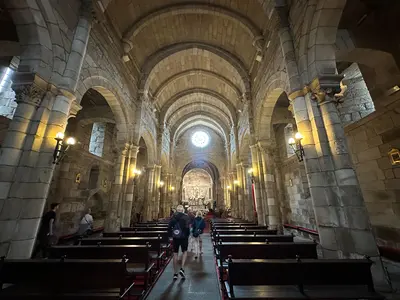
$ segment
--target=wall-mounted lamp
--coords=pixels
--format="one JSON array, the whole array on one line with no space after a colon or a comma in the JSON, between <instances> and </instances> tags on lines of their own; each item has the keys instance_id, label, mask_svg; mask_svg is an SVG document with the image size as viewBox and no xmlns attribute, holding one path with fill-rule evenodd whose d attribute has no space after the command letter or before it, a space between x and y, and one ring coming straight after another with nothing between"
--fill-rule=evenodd
<instances>
[{"instance_id":1,"label":"wall-mounted lamp","mask_svg":"<svg viewBox=\"0 0 400 300\"><path fill-rule=\"evenodd\" d=\"M229 191L231 188L231 186L229 185L226 187Z\"/></svg>"},{"instance_id":2,"label":"wall-mounted lamp","mask_svg":"<svg viewBox=\"0 0 400 300\"><path fill-rule=\"evenodd\" d=\"M159 181L159 186L161 189L164 185L164 181Z\"/></svg>"},{"instance_id":3,"label":"wall-mounted lamp","mask_svg":"<svg viewBox=\"0 0 400 300\"><path fill-rule=\"evenodd\" d=\"M142 171L135 168L133 168L132 171L132 175L135 177L140 176L142 173Z\"/></svg>"},{"instance_id":4,"label":"wall-mounted lamp","mask_svg":"<svg viewBox=\"0 0 400 300\"><path fill-rule=\"evenodd\" d=\"M59 164L59 163L65 156L70 146L76 145L76 141L73 137L69 137L65 139L64 132L60 132L56 134L55 140L57 141L53 154L53 164Z\"/></svg>"},{"instance_id":5,"label":"wall-mounted lamp","mask_svg":"<svg viewBox=\"0 0 400 300\"><path fill-rule=\"evenodd\" d=\"M254 183L255 179L254 175L254 171L253 168L251 168L248 170L248 174L252 177L251 178L252 183Z\"/></svg>"},{"instance_id":6,"label":"wall-mounted lamp","mask_svg":"<svg viewBox=\"0 0 400 300\"><path fill-rule=\"evenodd\" d=\"M234 185L239 185L239 181L237 180L235 180L233 181Z\"/></svg>"},{"instance_id":7,"label":"wall-mounted lamp","mask_svg":"<svg viewBox=\"0 0 400 300\"><path fill-rule=\"evenodd\" d=\"M288 142L289 144L292 148L294 150L299 162L302 162L305 154L304 151L304 149L301 143L301 141L303 138L303 137L298 131L295 135L295 138L289 138Z\"/></svg>"},{"instance_id":8,"label":"wall-mounted lamp","mask_svg":"<svg viewBox=\"0 0 400 300\"><path fill-rule=\"evenodd\" d=\"M170 186L170 191L174 191L175 189L175 187L174 186Z\"/></svg>"}]
</instances>

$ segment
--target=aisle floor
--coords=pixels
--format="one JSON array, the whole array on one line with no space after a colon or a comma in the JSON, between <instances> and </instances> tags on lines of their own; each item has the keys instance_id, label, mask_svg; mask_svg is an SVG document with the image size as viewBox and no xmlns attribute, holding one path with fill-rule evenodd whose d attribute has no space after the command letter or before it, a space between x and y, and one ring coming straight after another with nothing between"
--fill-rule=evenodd
<instances>
[{"instance_id":1,"label":"aisle floor","mask_svg":"<svg viewBox=\"0 0 400 300\"><path fill-rule=\"evenodd\" d=\"M206 300L220 300L221 298L212 245L210 235L207 233L203 233L203 255L196 260L194 258L194 254L189 251L185 269L186 280L182 280L180 276L178 280L173 281L173 263L172 259L146 299L150 300L156 300L161 299L166 300L170 299L179 300L195 300L199 299Z\"/></svg>"}]
</instances>

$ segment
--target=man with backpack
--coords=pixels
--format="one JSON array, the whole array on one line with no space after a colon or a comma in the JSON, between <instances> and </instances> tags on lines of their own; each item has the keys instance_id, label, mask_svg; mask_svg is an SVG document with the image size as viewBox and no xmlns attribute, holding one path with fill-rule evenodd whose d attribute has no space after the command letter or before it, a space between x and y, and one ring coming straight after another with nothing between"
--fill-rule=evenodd
<instances>
[{"instance_id":1,"label":"man with backpack","mask_svg":"<svg viewBox=\"0 0 400 300\"><path fill-rule=\"evenodd\" d=\"M190 234L190 220L188 216L184 212L184 207L178 204L177 211L171 218L169 225L169 229L172 235L173 241L173 250L174 254L173 258L174 274L173 278L175 281L178 277L178 256L179 248L181 248L182 254L182 260L181 267L179 271L179 275L185 280L185 275L184 268L187 256L188 243L188 239Z\"/></svg>"}]
</instances>

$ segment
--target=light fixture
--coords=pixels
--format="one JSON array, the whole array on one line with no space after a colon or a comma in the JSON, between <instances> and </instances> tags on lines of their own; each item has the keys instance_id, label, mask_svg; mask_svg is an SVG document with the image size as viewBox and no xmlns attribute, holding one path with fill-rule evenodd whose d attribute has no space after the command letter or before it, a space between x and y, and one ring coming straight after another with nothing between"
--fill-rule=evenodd
<instances>
[{"instance_id":1,"label":"light fixture","mask_svg":"<svg viewBox=\"0 0 400 300\"><path fill-rule=\"evenodd\" d=\"M175 187L174 186L170 186L170 190L173 191L175 190Z\"/></svg>"},{"instance_id":2,"label":"light fixture","mask_svg":"<svg viewBox=\"0 0 400 300\"><path fill-rule=\"evenodd\" d=\"M299 162L302 162L304 158L305 152L304 154L304 149L301 143L301 141L303 138L302 134L298 132L295 134L295 138L292 138L292 137L288 139L288 143L292 148L294 151L297 157Z\"/></svg>"},{"instance_id":3,"label":"light fixture","mask_svg":"<svg viewBox=\"0 0 400 300\"><path fill-rule=\"evenodd\" d=\"M164 182L163 181L159 181L159 186L160 188L164 186Z\"/></svg>"},{"instance_id":4,"label":"light fixture","mask_svg":"<svg viewBox=\"0 0 400 300\"><path fill-rule=\"evenodd\" d=\"M252 183L254 183L255 179L254 175L254 171L253 168L251 168L248 170L248 174L252 177L251 178Z\"/></svg>"},{"instance_id":5,"label":"light fixture","mask_svg":"<svg viewBox=\"0 0 400 300\"><path fill-rule=\"evenodd\" d=\"M239 181L238 180L234 180L233 182L235 185L239 185Z\"/></svg>"},{"instance_id":6,"label":"light fixture","mask_svg":"<svg viewBox=\"0 0 400 300\"><path fill-rule=\"evenodd\" d=\"M229 191L231 188L231 186L229 185L226 187Z\"/></svg>"},{"instance_id":7,"label":"light fixture","mask_svg":"<svg viewBox=\"0 0 400 300\"><path fill-rule=\"evenodd\" d=\"M70 146L72 146L76 144L76 139L72 137L68 137L65 141L65 136L63 132L58 132L55 137L56 142L57 141L53 154L53 164L59 164L65 156Z\"/></svg>"},{"instance_id":8,"label":"light fixture","mask_svg":"<svg viewBox=\"0 0 400 300\"><path fill-rule=\"evenodd\" d=\"M137 177L135 176L140 176L142 173L142 171L135 168L132 168L132 176Z\"/></svg>"}]
</instances>

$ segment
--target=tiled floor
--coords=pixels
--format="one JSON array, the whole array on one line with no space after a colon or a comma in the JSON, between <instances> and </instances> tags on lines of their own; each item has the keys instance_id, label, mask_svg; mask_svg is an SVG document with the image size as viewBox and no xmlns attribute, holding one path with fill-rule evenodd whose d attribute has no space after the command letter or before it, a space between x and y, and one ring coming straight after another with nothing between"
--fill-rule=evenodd
<instances>
[{"instance_id":1,"label":"tiled floor","mask_svg":"<svg viewBox=\"0 0 400 300\"><path fill-rule=\"evenodd\" d=\"M173 264L172 259L147 298L149 300L166 300L170 299L177 300L195 300L199 299L206 300L219 300L221 299L213 252L210 236L208 233L203 233L203 251L204 253L199 259L195 260L193 254L189 252L188 255L187 264L185 268L186 280L179 279L173 282Z\"/></svg>"}]
</instances>

